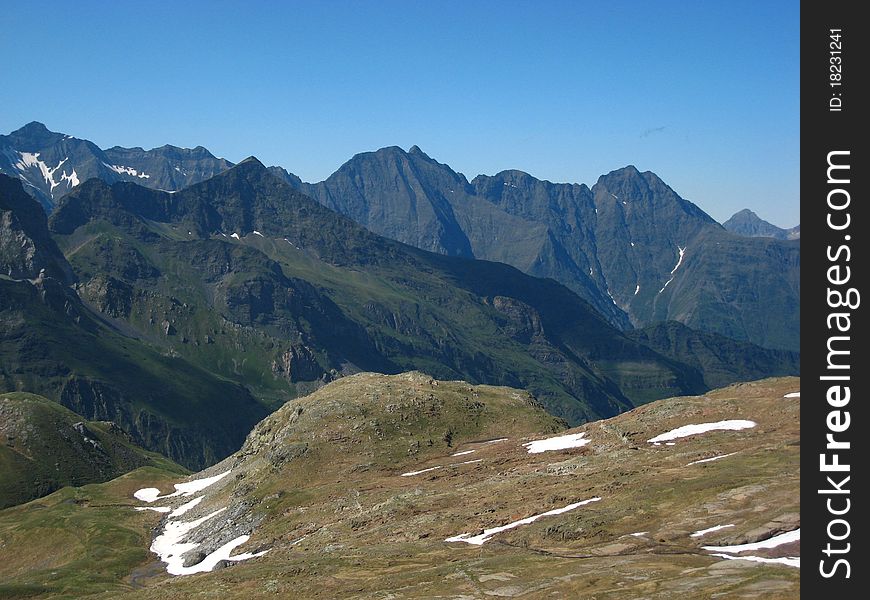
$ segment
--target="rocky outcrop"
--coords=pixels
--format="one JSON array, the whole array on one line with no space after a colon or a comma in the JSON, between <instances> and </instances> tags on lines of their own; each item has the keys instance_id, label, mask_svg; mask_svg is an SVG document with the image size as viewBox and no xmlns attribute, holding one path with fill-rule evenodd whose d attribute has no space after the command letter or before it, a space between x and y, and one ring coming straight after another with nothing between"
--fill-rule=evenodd
<instances>
[{"instance_id":1,"label":"rocky outcrop","mask_svg":"<svg viewBox=\"0 0 870 600\"><path fill-rule=\"evenodd\" d=\"M56 278L64 282L73 280L72 270L49 233L45 214L35 200L25 193L20 181L0 174L0 273L14 279L36 279L41 273L45 276Z\"/></svg>"}]
</instances>

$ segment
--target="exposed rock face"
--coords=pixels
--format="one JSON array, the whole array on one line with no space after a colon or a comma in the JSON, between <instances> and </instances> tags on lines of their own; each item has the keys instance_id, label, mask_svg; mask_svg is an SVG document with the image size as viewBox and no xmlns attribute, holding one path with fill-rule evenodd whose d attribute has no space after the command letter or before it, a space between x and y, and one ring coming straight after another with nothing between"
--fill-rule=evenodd
<instances>
[{"instance_id":1,"label":"exposed rock face","mask_svg":"<svg viewBox=\"0 0 870 600\"><path fill-rule=\"evenodd\" d=\"M318 363L314 354L310 348L303 345L298 347L293 346L281 354L279 358L272 363L272 370L275 375L286 379L292 382L316 380L324 375L324 370Z\"/></svg>"},{"instance_id":2,"label":"exposed rock face","mask_svg":"<svg viewBox=\"0 0 870 600\"><path fill-rule=\"evenodd\" d=\"M37 279L41 273L65 282L72 279L72 271L63 255L48 233L47 218L37 203L25 193L19 180L0 175L0 273L15 279Z\"/></svg>"},{"instance_id":3,"label":"exposed rock face","mask_svg":"<svg viewBox=\"0 0 870 600\"><path fill-rule=\"evenodd\" d=\"M554 184L515 170L475 177L470 183L448 166L435 161L417 148L411 153L394 147L356 155L323 183L305 184L286 173L284 180L328 206L380 234L428 250L455 256L468 256L507 263L535 276L553 278L573 290L619 328L643 327L662 320L675 320L697 328L772 348L799 349L799 321L797 312L799 248L796 244L765 248L729 233L695 205L683 199L654 174L628 166L602 176L592 188L578 184ZM773 279L777 297L758 296ZM732 262L719 261L725 246Z\"/></svg>"},{"instance_id":4,"label":"exposed rock face","mask_svg":"<svg viewBox=\"0 0 870 600\"><path fill-rule=\"evenodd\" d=\"M492 300L493 307L508 318L509 322L504 328L505 332L513 338L527 344L536 338L543 336L543 328L539 314L535 309L524 303L515 299L496 295Z\"/></svg>"}]
</instances>

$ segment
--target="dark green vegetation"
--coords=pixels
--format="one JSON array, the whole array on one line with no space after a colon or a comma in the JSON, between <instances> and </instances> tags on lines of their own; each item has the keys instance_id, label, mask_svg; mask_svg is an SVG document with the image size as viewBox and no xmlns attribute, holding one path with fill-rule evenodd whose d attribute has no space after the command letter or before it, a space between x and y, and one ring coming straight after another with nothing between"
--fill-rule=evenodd
<instances>
[{"instance_id":1,"label":"dark green vegetation","mask_svg":"<svg viewBox=\"0 0 870 600\"><path fill-rule=\"evenodd\" d=\"M626 338L573 293L552 281L533 279L506 265L445 257L425 252L382 238L324 207L275 178L254 158L216 177L171 195L124 183L109 185L93 179L64 198L51 217L49 225L80 277L79 293L92 305L168 351L221 376L243 382L258 396L280 402L342 374L363 370L390 372L419 369L438 377L528 387L552 412L574 422L615 414L636 403L704 388L701 374Z\"/></svg>"},{"instance_id":2,"label":"dark green vegetation","mask_svg":"<svg viewBox=\"0 0 870 600\"><path fill-rule=\"evenodd\" d=\"M359 374L336 381L279 409L255 427L239 452L195 479L231 470L231 474L201 492L202 501L177 520L189 523L222 507L233 518L213 517L192 530L183 542L197 544L188 555L205 554L241 534L252 535L236 552L269 551L263 556L197 575L170 577L148 550L154 527L163 528L161 515L133 511L135 489L154 486L167 493L175 482L159 471L142 469L106 484L70 489L0 513L0 594L52 598L131 598L151 600L198 598L437 598L539 597L611 599L747 597L790 600L800 595L799 568L722 559L700 546L756 542L800 527L799 481L800 399L783 397L801 386L798 378L771 379L728 387L702 396L667 399L582 427L587 446L529 455L523 443L553 435L563 425L540 409L525 391L434 380L418 372L393 376ZM674 446L649 444L650 438L682 425L748 418L758 425L739 431L713 431L676 440ZM472 534L596 497L601 500L498 533L481 546L445 541L449 536ZM799 543L751 553L771 558L800 555ZM159 500L156 505L175 508L191 498ZM731 526L693 538L691 533L725 525ZM55 544L46 543L46 531L59 530Z\"/></svg>"},{"instance_id":3,"label":"dark green vegetation","mask_svg":"<svg viewBox=\"0 0 870 600\"><path fill-rule=\"evenodd\" d=\"M50 131L42 123L32 122L7 135L0 135L0 173L21 178L26 188L48 211L56 204L57 200L79 183L95 176L109 182L132 181L152 189L175 190L208 178L232 166L229 161L215 157L201 146L191 149L167 145L149 150L117 147L102 150L90 141Z\"/></svg>"},{"instance_id":4,"label":"dark green vegetation","mask_svg":"<svg viewBox=\"0 0 870 600\"><path fill-rule=\"evenodd\" d=\"M150 485L169 486L180 477L178 470L152 467L143 467L109 482L75 488L67 487L32 502L0 511L0 598L8 599L41 598L64 598L72 600L99 594L107 590L129 589L129 581L136 579L135 569L152 561L149 549L156 513L134 511L133 506L140 504L131 497L136 490Z\"/></svg>"},{"instance_id":5,"label":"dark green vegetation","mask_svg":"<svg viewBox=\"0 0 870 600\"><path fill-rule=\"evenodd\" d=\"M181 475L185 473L183 469L160 455L143 450L134 444L128 434L113 422L86 422L78 415L54 402L37 395L19 392L0 394L0 509L22 503L48 494L64 486L76 486L109 480L141 466L151 465Z\"/></svg>"},{"instance_id":6,"label":"dark green vegetation","mask_svg":"<svg viewBox=\"0 0 870 600\"><path fill-rule=\"evenodd\" d=\"M723 223L723 227L727 230L738 235L750 237L769 237L783 240L800 239L800 225L788 229L784 229L776 226L762 219L752 211L748 209L744 209L734 214L730 219Z\"/></svg>"},{"instance_id":7,"label":"dark green vegetation","mask_svg":"<svg viewBox=\"0 0 870 600\"><path fill-rule=\"evenodd\" d=\"M305 184L280 169L272 170L323 204L388 237L437 253L505 262L535 276L554 278L578 293L618 327L642 326L673 319L695 328L773 348L799 350L799 242L752 239L730 234L693 203L683 199L651 172L640 173L633 165L602 176L592 188L578 184L554 184L515 170L475 178L471 181L414 147L407 153L396 146L356 155L328 179L318 184Z\"/></svg>"},{"instance_id":8,"label":"dark green vegetation","mask_svg":"<svg viewBox=\"0 0 870 600\"><path fill-rule=\"evenodd\" d=\"M248 429L269 411L243 386L219 377L178 356L145 341L123 322L118 322L84 304L69 285L72 270L47 232L45 215L35 201L23 192L20 181L0 175L0 274L0 386L0 391L29 391L61 403L87 420L113 421L130 434L137 444L161 453L186 466L196 469L216 461L237 449Z\"/></svg>"},{"instance_id":9,"label":"dark green vegetation","mask_svg":"<svg viewBox=\"0 0 870 600\"><path fill-rule=\"evenodd\" d=\"M723 336L694 330L678 322L670 321L645 328L626 332L627 336L667 356L699 369L703 374L705 384L711 388L723 387L733 382L754 380L774 376L800 374L800 355L796 352L766 349L744 342L739 342Z\"/></svg>"}]
</instances>

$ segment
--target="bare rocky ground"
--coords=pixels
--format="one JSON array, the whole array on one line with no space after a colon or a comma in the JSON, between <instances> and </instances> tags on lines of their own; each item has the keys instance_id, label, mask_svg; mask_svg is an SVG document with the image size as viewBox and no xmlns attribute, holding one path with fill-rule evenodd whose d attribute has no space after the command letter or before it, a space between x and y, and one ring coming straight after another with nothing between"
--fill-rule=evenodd
<instances>
[{"instance_id":1,"label":"bare rocky ground","mask_svg":"<svg viewBox=\"0 0 870 600\"><path fill-rule=\"evenodd\" d=\"M191 479L230 473L199 492L146 502L132 497L137 488L153 486L168 495L177 479L139 472L94 489L117 498L116 519L137 533L117 543L133 554L121 577L107 577L103 593L93 588L94 598L494 598L798 598L799 567L719 557L701 547L759 542L800 528L799 481L800 397L783 397L800 389L799 378L779 378L735 385L700 396L661 400L615 417L567 431L584 434L585 445L532 454L523 443L563 434L564 425L544 413L524 391L435 380L416 372L393 376L362 374L344 378L284 407L258 425L239 452ZM182 541L199 544L181 557L188 569L225 544L250 534L228 557L266 551L264 555L237 562L221 560L211 572L171 577L145 549L167 524L192 522L217 512ZM0 576L18 585L44 585L42 596L63 596L73 590L44 583L47 577L22 563L2 565L5 553L28 538L9 521L28 505L0 512ZM716 430L655 444L647 440L680 426L745 419L757 425L739 430ZM798 542L731 555L771 559L800 556ZM446 539L474 535L549 511L554 513L495 533L480 545ZM200 496L202 500L180 516L132 509L147 506L175 509ZM52 496L41 500L48 511L57 510ZM98 563L87 563L81 569L99 569Z\"/></svg>"}]
</instances>

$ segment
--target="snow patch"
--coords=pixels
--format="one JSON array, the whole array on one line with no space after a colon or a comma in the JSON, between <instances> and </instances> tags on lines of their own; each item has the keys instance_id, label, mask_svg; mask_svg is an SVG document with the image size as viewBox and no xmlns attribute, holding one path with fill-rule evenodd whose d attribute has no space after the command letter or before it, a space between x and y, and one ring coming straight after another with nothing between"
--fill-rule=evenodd
<instances>
[{"instance_id":1,"label":"snow patch","mask_svg":"<svg viewBox=\"0 0 870 600\"><path fill-rule=\"evenodd\" d=\"M717 422L685 425L654 437L648 440L649 443L655 443L668 441L716 430L739 430L756 427L756 423L749 420L725 420Z\"/></svg>"},{"instance_id":2,"label":"snow patch","mask_svg":"<svg viewBox=\"0 0 870 600\"><path fill-rule=\"evenodd\" d=\"M692 465L704 463L716 461L733 455L738 452L733 452L727 454L714 456L714 457L693 461L687 464L686 466L692 466Z\"/></svg>"},{"instance_id":3,"label":"snow patch","mask_svg":"<svg viewBox=\"0 0 870 600\"><path fill-rule=\"evenodd\" d=\"M643 531L639 532L631 533L630 535L634 537L642 537L648 534L650 532L646 531Z\"/></svg>"},{"instance_id":4,"label":"snow patch","mask_svg":"<svg viewBox=\"0 0 870 600\"><path fill-rule=\"evenodd\" d=\"M255 229L252 233L261 237L264 237L262 233L256 230Z\"/></svg>"},{"instance_id":5,"label":"snow patch","mask_svg":"<svg viewBox=\"0 0 870 600\"><path fill-rule=\"evenodd\" d=\"M798 392L787 393L789 394L784 395L784 398L800 398L800 391L796 391Z\"/></svg>"},{"instance_id":6,"label":"snow patch","mask_svg":"<svg viewBox=\"0 0 870 600\"><path fill-rule=\"evenodd\" d=\"M743 560L762 563L772 563L781 564L797 568L800 568L800 557L792 557L770 558L756 556L752 555L746 556L736 556L720 553L715 553L711 555L731 560Z\"/></svg>"},{"instance_id":7,"label":"snow patch","mask_svg":"<svg viewBox=\"0 0 870 600\"><path fill-rule=\"evenodd\" d=\"M143 179L151 178L149 177L151 176L143 172L140 172L133 168L121 165L111 165L104 162L103 165L113 171L119 174L124 174Z\"/></svg>"},{"instance_id":8,"label":"snow patch","mask_svg":"<svg viewBox=\"0 0 870 600\"><path fill-rule=\"evenodd\" d=\"M234 233L229 237L231 237L238 240L240 238L238 234L239 233Z\"/></svg>"},{"instance_id":9,"label":"snow patch","mask_svg":"<svg viewBox=\"0 0 870 600\"><path fill-rule=\"evenodd\" d=\"M714 552L723 552L731 554L736 554L740 552L774 548L781 545L790 543L800 541L800 528L757 542L737 545L725 546L702 546L702 549Z\"/></svg>"},{"instance_id":10,"label":"snow patch","mask_svg":"<svg viewBox=\"0 0 870 600\"><path fill-rule=\"evenodd\" d=\"M414 471L401 474L400 476L405 477L412 476L432 471L443 468L441 466L437 466L417 471Z\"/></svg>"},{"instance_id":11,"label":"snow patch","mask_svg":"<svg viewBox=\"0 0 870 600\"><path fill-rule=\"evenodd\" d=\"M181 516L199 504L205 497L200 496L180 506L174 510L170 513L169 518L177 518Z\"/></svg>"},{"instance_id":12,"label":"snow patch","mask_svg":"<svg viewBox=\"0 0 870 600\"><path fill-rule=\"evenodd\" d=\"M160 499L170 498L178 496L191 496L215 483L230 474L230 470L215 476L178 484L174 485L176 491L170 494L163 496L160 495L160 490L156 488L145 488L138 490L134 493L134 497L142 501L150 503Z\"/></svg>"},{"instance_id":13,"label":"snow patch","mask_svg":"<svg viewBox=\"0 0 870 600\"><path fill-rule=\"evenodd\" d=\"M134 492L134 497L139 500L150 503L156 501L160 496L160 490L156 488L143 488Z\"/></svg>"},{"instance_id":14,"label":"snow patch","mask_svg":"<svg viewBox=\"0 0 870 600\"><path fill-rule=\"evenodd\" d=\"M6 152L11 161L15 161L13 165L19 172L23 172L30 168L37 168L45 182L50 186L50 192L53 192L54 188L65 183L70 189L76 186L80 183L77 173L73 167L71 174L67 174L65 169L60 169L68 159L68 157L61 160L56 166L52 168L39 158L40 153L18 152L17 160L12 153ZM54 174L60 170L60 180L56 182Z\"/></svg>"},{"instance_id":15,"label":"snow patch","mask_svg":"<svg viewBox=\"0 0 870 600\"><path fill-rule=\"evenodd\" d=\"M255 553L246 552L235 556L231 555L232 551L249 540L250 535L242 535L226 543L209 554L198 563L185 568L183 555L199 546L199 543L184 543L183 540L188 533L206 521L223 512L226 508L221 508L205 516L190 522L183 522L171 521L166 525L162 534L157 537L151 545L150 550L159 556L161 561L167 563L167 572L172 575L186 575L203 572L210 572L221 560L238 561L245 560L264 555L268 550Z\"/></svg>"},{"instance_id":16,"label":"snow patch","mask_svg":"<svg viewBox=\"0 0 870 600\"><path fill-rule=\"evenodd\" d=\"M445 539L446 542L462 542L474 545L481 545L499 533L522 525L529 524L543 517L561 514L570 511L587 504L601 500L600 496L575 503L539 514L535 515L494 528L486 529L480 534L473 536L470 534L462 534Z\"/></svg>"},{"instance_id":17,"label":"snow patch","mask_svg":"<svg viewBox=\"0 0 870 600\"><path fill-rule=\"evenodd\" d=\"M469 450L465 451L459 452L452 454L452 456L461 456L473 453L476 451L474 450Z\"/></svg>"},{"instance_id":18,"label":"snow patch","mask_svg":"<svg viewBox=\"0 0 870 600\"><path fill-rule=\"evenodd\" d=\"M734 524L728 524L726 525L719 525L715 526L705 529L699 530L691 534L690 533L690 537L700 537L707 534L723 529L727 528L734 527Z\"/></svg>"},{"instance_id":19,"label":"snow patch","mask_svg":"<svg viewBox=\"0 0 870 600\"><path fill-rule=\"evenodd\" d=\"M637 295L639 293L640 287L638 283L636 286L636 291L635 289L634 295Z\"/></svg>"},{"instance_id":20,"label":"snow patch","mask_svg":"<svg viewBox=\"0 0 870 600\"><path fill-rule=\"evenodd\" d=\"M589 443L590 440L584 438L585 432L563 435L530 442L521 445L527 447L528 453L539 453L556 450L581 447Z\"/></svg>"},{"instance_id":21,"label":"snow patch","mask_svg":"<svg viewBox=\"0 0 870 600\"><path fill-rule=\"evenodd\" d=\"M669 284L674 280L676 272L681 265L684 257L685 251L687 247L681 247L677 246L678 251L679 255L678 261L675 266L670 273L671 277L663 286L658 293L661 294Z\"/></svg>"}]
</instances>

